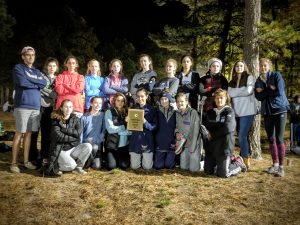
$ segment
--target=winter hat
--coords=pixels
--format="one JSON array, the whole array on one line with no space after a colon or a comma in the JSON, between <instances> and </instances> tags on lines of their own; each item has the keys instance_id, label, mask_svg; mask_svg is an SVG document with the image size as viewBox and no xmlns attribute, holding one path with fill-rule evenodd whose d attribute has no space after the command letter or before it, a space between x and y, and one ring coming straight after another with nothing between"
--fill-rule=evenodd
<instances>
[{"instance_id":1,"label":"winter hat","mask_svg":"<svg viewBox=\"0 0 300 225\"><path fill-rule=\"evenodd\" d=\"M218 62L220 65L220 70L222 67L222 61L220 59L216 58L212 58L208 60L208 69L210 69L210 67L214 62Z\"/></svg>"},{"instance_id":2,"label":"winter hat","mask_svg":"<svg viewBox=\"0 0 300 225\"><path fill-rule=\"evenodd\" d=\"M21 56L22 55L27 53L27 51L31 51L30 50L34 52L35 54L35 51L33 47L27 46L23 48L21 52Z\"/></svg>"},{"instance_id":3,"label":"winter hat","mask_svg":"<svg viewBox=\"0 0 300 225\"><path fill-rule=\"evenodd\" d=\"M170 103L174 103L175 101L173 97L172 97L170 93L166 92L162 92L159 97L159 99L163 97L169 98L168 99Z\"/></svg>"}]
</instances>

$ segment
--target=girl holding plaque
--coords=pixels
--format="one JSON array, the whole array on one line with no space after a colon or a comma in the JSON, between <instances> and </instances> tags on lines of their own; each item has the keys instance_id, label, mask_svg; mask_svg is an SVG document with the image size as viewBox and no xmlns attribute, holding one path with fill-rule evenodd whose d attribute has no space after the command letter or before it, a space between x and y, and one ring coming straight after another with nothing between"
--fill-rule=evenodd
<instances>
[{"instance_id":1,"label":"girl holding plaque","mask_svg":"<svg viewBox=\"0 0 300 225\"><path fill-rule=\"evenodd\" d=\"M129 145L129 149L131 165L131 169L137 169L141 167L148 170L152 169L153 163L154 140L153 136L153 132L156 128L156 111L154 107L147 103L149 96L147 90L143 88L139 88L136 93L136 97L137 103L132 109L139 109L144 110L144 118L140 118L143 122L143 131L132 131L132 135L130 139Z\"/></svg>"}]
</instances>

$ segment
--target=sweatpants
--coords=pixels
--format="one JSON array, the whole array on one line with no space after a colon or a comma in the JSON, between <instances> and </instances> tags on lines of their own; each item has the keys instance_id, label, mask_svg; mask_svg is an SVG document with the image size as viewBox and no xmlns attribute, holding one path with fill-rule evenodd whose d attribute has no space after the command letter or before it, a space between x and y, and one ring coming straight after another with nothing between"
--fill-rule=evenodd
<instances>
[{"instance_id":1,"label":"sweatpants","mask_svg":"<svg viewBox=\"0 0 300 225\"><path fill-rule=\"evenodd\" d=\"M152 152L148 153L140 153L130 152L130 165L132 169L136 169L141 168L141 165L144 169L148 170L152 169L153 165L153 154Z\"/></svg>"},{"instance_id":2,"label":"sweatpants","mask_svg":"<svg viewBox=\"0 0 300 225\"><path fill-rule=\"evenodd\" d=\"M200 162L201 158L200 154L200 150L198 149L193 152L191 152L187 149L189 148L184 148L180 155L180 168L184 170L188 170L192 172L195 172L200 171Z\"/></svg>"},{"instance_id":3,"label":"sweatpants","mask_svg":"<svg viewBox=\"0 0 300 225\"><path fill-rule=\"evenodd\" d=\"M89 143L83 143L69 150L65 151L61 151L60 154L58 158L59 169L62 171L71 171L73 170L77 167L83 167L86 161L89 157L92 151L92 145Z\"/></svg>"}]
</instances>

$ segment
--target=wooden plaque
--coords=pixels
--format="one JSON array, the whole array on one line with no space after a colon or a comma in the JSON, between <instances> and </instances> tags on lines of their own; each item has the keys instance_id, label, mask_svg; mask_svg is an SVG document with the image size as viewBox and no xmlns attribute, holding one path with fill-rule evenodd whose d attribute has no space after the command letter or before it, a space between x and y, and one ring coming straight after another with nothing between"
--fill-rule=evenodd
<instances>
[{"instance_id":1,"label":"wooden plaque","mask_svg":"<svg viewBox=\"0 0 300 225\"><path fill-rule=\"evenodd\" d=\"M127 129L130 130L139 131L143 131L144 117L144 110L138 109L128 109L128 118Z\"/></svg>"}]
</instances>

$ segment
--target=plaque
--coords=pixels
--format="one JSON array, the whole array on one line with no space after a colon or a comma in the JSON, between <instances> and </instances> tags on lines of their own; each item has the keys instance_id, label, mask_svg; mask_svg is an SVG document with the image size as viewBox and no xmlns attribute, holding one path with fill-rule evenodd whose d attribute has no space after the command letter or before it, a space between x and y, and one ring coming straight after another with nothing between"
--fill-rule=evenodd
<instances>
[{"instance_id":1,"label":"plaque","mask_svg":"<svg viewBox=\"0 0 300 225\"><path fill-rule=\"evenodd\" d=\"M128 109L128 118L127 129L130 130L139 131L143 131L144 117L144 110L138 109Z\"/></svg>"}]
</instances>

